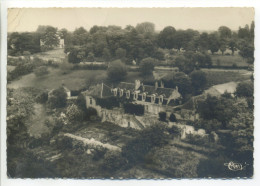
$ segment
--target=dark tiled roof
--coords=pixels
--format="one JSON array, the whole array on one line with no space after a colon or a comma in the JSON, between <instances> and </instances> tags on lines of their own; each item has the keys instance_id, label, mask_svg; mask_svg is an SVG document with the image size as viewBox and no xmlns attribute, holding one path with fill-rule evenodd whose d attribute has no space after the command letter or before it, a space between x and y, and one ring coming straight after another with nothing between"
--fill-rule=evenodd
<instances>
[{"instance_id":1,"label":"dark tiled roof","mask_svg":"<svg viewBox=\"0 0 260 186\"><path fill-rule=\"evenodd\" d=\"M85 95L89 95L95 97L101 97L102 85L102 84L98 84L94 86L91 86L88 90L84 92ZM103 83L103 88L102 97L108 97L113 96L113 93L111 91L111 87L108 86L104 84Z\"/></svg>"},{"instance_id":2,"label":"dark tiled roof","mask_svg":"<svg viewBox=\"0 0 260 186\"><path fill-rule=\"evenodd\" d=\"M117 87L118 88L128 90L130 90L134 91L135 89L135 84L134 83L120 82Z\"/></svg>"}]
</instances>

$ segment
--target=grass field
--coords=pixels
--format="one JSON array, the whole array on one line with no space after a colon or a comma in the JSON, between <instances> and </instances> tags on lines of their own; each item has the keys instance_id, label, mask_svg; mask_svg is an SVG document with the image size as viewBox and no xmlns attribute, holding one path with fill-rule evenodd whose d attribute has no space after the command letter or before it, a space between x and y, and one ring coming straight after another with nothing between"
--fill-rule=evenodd
<instances>
[{"instance_id":1,"label":"grass field","mask_svg":"<svg viewBox=\"0 0 260 186\"><path fill-rule=\"evenodd\" d=\"M62 69L54 68L48 68L49 72L50 73L46 75L41 77L36 77L34 73L31 73L27 75L22 76L19 80L12 81L11 83L7 85L8 88L31 87L33 87L51 90L51 89L55 89L62 85L62 84L66 84L64 85L71 90L80 90L86 88L87 84L91 83L95 83L106 82L107 80L106 70L70 70L65 73ZM124 81L135 83L134 82L135 79L139 79L142 80L142 79L139 72L128 72L128 74Z\"/></svg>"},{"instance_id":2,"label":"grass field","mask_svg":"<svg viewBox=\"0 0 260 186\"><path fill-rule=\"evenodd\" d=\"M213 66L231 66L235 65L239 67L247 67L248 65L245 60L241 56L237 55L231 56L232 55L228 56L216 55L211 55Z\"/></svg>"},{"instance_id":3,"label":"grass field","mask_svg":"<svg viewBox=\"0 0 260 186\"><path fill-rule=\"evenodd\" d=\"M14 81L7 85L8 88L30 87L34 87L39 88L51 90L51 89L55 89L62 85L64 83L69 89L73 90L77 90L85 88L87 79L96 78L94 77L102 76L107 72L103 70L77 70L71 71L65 74L62 74L62 70L58 69L49 68L49 74L46 75L41 77L36 77L34 73L31 73L27 75L21 77L21 79Z\"/></svg>"},{"instance_id":4,"label":"grass field","mask_svg":"<svg viewBox=\"0 0 260 186\"><path fill-rule=\"evenodd\" d=\"M214 85L226 83L232 81L236 81L234 82L248 80L251 78L252 74L252 72L245 70L214 70L204 69L202 70L206 73L207 83L207 87L210 87Z\"/></svg>"}]
</instances>

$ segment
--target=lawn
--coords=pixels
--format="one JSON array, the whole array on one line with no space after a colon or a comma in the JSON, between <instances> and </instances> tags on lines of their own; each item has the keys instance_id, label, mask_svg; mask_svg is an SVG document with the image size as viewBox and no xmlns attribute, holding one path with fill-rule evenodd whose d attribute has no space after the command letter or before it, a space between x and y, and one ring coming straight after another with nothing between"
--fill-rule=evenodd
<instances>
[{"instance_id":1,"label":"lawn","mask_svg":"<svg viewBox=\"0 0 260 186\"><path fill-rule=\"evenodd\" d=\"M49 74L46 75L41 77L36 77L34 73L31 73L27 75L22 76L19 80L14 81L7 85L8 88L30 87L34 87L39 88L51 90L51 89L55 89L63 84L67 87L72 90L79 90L85 88L87 80L95 78L101 78L101 79L106 77L106 71L102 70L73 70L66 73L64 75L62 70L53 68L49 68Z\"/></svg>"},{"instance_id":2,"label":"lawn","mask_svg":"<svg viewBox=\"0 0 260 186\"><path fill-rule=\"evenodd\" d=\"M210 87L214 85L226 83L232 81L236 82L239 81L249 80L251 78L252 74L252 72L245 70L217 70L211 69L213 70L208 69L204 69L202 70L206 73L207 83L207 87Z\"/></svg>"},{"instance_id":3,"label":"lawn","mask_svg":"<svg viewBox=\"0 0 260 186\"><path fill-rule=\"evenodd\" d=\"M211 55L213 66L231 66L235 65L239 67L247 67L248 65L245 60L246 59L244 59L240 56L237 54L233 55L235 56L229 55L230 56L222 55L224 56L220 55Z\"/></svg>"}]
</instances>

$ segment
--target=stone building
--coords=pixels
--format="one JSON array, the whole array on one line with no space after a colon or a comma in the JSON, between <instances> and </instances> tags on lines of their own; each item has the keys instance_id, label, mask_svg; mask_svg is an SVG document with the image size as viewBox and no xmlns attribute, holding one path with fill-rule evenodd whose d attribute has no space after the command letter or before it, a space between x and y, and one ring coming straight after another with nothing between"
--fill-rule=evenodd
<instances>
[{"instance_id":1,"label":"stone building","mask_svg":"<svg viewBox=\"0 0 260 186\"><path fill-rule=\"evenodd\" d=\"M118 108L108 109L104 108L99 104L97 103L97 99L115 97L120 98L123 100L127 100L135 104L143 105L145 113L143 117L155 118L158 118L158 113L163 111L167 112L168 110L172 111L173 106L177 105L181 103L182 96L178 91L178 86L174 89L164 87L162 82L156 82L154 86L145 85L138 80L135 80L135 83L121 82L114 88L103 83L91 87L86 91L82 93L85 95L86 101L86 107L89 108L91 107L96 109L98 114L102 119L102 121L108 121L113 122L120 125L124 127L131 127L139 129L143 128L147 125L144 120L142 120L137 116L125 113L123 108L119 106Z\"/></svg>"}]
</instances>

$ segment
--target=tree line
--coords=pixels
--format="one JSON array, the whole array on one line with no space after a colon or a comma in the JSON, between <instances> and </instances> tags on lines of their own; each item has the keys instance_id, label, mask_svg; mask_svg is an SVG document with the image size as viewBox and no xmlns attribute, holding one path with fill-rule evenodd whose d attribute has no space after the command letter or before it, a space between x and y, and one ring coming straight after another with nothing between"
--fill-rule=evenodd
<instances>
[{"instance_id":1,"label":"tree line","mask_svg":"<svg viewBox=\"0 0 260 186\"><path fill-rule=\"evenodd\" d=\"M144 22L133 26L129 25L124 28L112 25L108 26L93 26L88 32L84 27L76 28L72 33L64 28L59 30L51 26L39 26L36 32L28 33L9 33L8 38L8 51L10 55L23 55L24 52L34 53L39 51L52 49L59 44L59 38L64 39L65 45L65 53L67 53L69 62L74 63L78 63L81 61L111 61L119 59L125 63L132 64L133 60L138 63L144 58L151 57L160 60L164 60L165 54L163 49L167 49L179 51L183 50L193 52L208 53L209 50L212 54L221 51L223 56L227 49L231 50L231 56L238 50L240 55L247 60L248 63L253 63L254 59L253 53L254 51L254 21L250 26L240 27L235 32L225 26L220 26L217 31L208 33L206 32L200 33L199 31L191 29L181 30L177 30L172 26L167 26L159 32L155 31L155 24L148 22ZM44 41L44 45L40 48L40 39Z\"/></svg>"}]
</instances>

